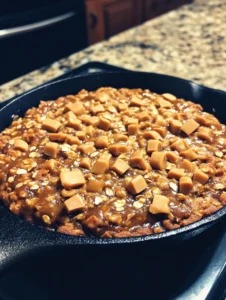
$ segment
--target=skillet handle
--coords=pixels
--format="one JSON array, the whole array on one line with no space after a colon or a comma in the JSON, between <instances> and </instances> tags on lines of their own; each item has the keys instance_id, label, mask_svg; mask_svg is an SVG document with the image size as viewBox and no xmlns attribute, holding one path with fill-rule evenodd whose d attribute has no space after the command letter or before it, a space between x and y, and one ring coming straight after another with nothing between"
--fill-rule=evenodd
<instances>
[{"instance_id":1,"label":"skillet handle","mask_svg":"<svg viewBox=\"0 0 226 300\"><path fill-rule=\"evenodd\" d=\"M8 263L12 261L14 257L18 256L18 255L23 253L27 249L29 249L28 245L30 240L29 237L23 229L23 226L21 226L21 220L16 216L11 213L5 208L1 204L0 209L0 270L2 270L6 263Z\"/></svg>"},{"instance_id":2,"label":"skillet handle","mask_svg":"<svg viewBox=\"0 0 226 300\"><path fill-rule=\"evenodd\" d=\"M72 237L67 235L55 233L41 228L36 225L31 224L26 222L17 216L8 211L8 209L4 207L0 203L0 271L4 270L7 265L12 262L20 256L24 256L30 251L37 251L44 248L48 248L52 246L56 247L59 246L75 245L83 243L82 239L78 237Z\"/></svg>"}]
</instances>

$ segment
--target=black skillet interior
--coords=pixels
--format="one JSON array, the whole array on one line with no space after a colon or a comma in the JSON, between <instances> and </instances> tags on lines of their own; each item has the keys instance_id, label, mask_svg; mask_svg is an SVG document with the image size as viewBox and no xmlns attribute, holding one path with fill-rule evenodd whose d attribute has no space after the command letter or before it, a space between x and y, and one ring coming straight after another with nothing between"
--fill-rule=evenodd
<instances>
[{"instance_id":1,"label":"black skillet interior","mask_svg":"<svg viewBox=\"0 0 226 300\"><path fill-rule=\"evenodd\" d=\"M23 116L27 109L38 105L41 100L46 100L55 99L60 96L76 93L82 89L94 90L100 87L109 86L118 88L122 87L133 88L147 88L157 93L161 93L168 92L174 94L178 97L193 101L202 105L205 111L212 113L219 118L221 122L226 123L225 111L226 105L226 93L201 86L191 82L177 78L169 76L151 73L131 72L116 72L105 74L95 74L71 78L44 85L29 92L17 98L0 110L0 119L1 117L0 131L10 125L13 115L18 115ZM43 247L48 247L52 245L72 245L76 244L91 245L122 244L140 242L146 242L155 244L165 242L167 243L178 242L189 239L200 233L221 219L226 213L226 207L214 214L188 226L160 234L142 237L118 239L114 240L110 239L84 238L68 236L52 232L47 231L34 225L28 224L21 219L15 216L2 206L0 206L0 266L11 258L30 250L36 250Z\"/></svg>"}]
</instances>

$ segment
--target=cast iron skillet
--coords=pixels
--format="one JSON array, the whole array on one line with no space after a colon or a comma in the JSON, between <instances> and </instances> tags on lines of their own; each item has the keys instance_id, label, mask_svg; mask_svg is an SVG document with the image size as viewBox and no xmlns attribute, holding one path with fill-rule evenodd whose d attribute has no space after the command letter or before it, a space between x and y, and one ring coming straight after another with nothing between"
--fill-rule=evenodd
<instances>
[{"instance_id":1,"label":"cast iron skillet","mask_svg":"<svg viewBox=\"0 0 226 300\"><path fill-rule=\"evenodd\" d=\"M115 72L106 74L94 74L71 78L62 80L39 87L17 98L0 110L0 131L9 126L12 121L13 115L23 116L27 109L38 105L41 100L48 100L55 99L60 96L79 92L81 89L94 90L100 87L109 86L117 88L123 87L132 88L147 88L157 93L161 93L168 92L174 94L178 97L193 101L202 105L205 111L212 113L219 118L222 122L226 123L226 93L221 91L208 88L198 85L192 82L169 76L151 73L131 72ZM226 207L211 215L199 221L184 227L163 233L140 237L112 239L105 239L86 237L76 237L48 231L35 225L29 224L20 218L14 215L6 208L1 205L0 208L0 268L7 262L12 261L12 258L18 257L29 251L52 246L81 245L109 245L118 244L118 246L131 243L146 242L155 244L160 243L167 243L180 242L191 238L199 234L219 221L226 215Z\"/></svg>"}]
</instances>

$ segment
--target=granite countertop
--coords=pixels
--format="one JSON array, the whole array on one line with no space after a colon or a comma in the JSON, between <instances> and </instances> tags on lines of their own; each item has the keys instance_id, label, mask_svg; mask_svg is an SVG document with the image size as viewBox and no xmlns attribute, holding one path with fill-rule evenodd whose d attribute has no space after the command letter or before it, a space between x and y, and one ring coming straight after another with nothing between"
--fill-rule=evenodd
<instances>
[{"instance_id":1,"label":"granite countertop","mask_svg":"<svg viewBox=\"0 0 226 300\"><path fill-rule=\"evenodd\" d=\"M95 61L103 62L133 70L154 72L167 74L192 80L199 83L218 89L226 90L226 68L224 63L226 60L226 0L195 0L192 4L184 6L180 8L118 35L106 41L97 44L74 54L66 58L0 86L0 102L20 94L26 91L52 79L70 70L88 62Z\"/></svg>"}]
</instances>

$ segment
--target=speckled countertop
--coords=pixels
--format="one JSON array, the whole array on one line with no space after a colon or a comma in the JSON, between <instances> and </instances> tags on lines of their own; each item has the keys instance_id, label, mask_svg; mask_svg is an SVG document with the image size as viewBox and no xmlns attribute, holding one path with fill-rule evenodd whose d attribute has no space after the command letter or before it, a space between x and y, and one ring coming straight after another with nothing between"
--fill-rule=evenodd
<instances>
[{"instance_id":1,"label":"speckled countertop","mask_svg":"<svg viewBox=\"0 0 226 300\"><path fill-rule=\"evenodd\" d=\"M20 94L45 82L57 77L62 74L85 63L92 61L99 61L126 68L133 70L154 72L167 74L192 80L210 87L226 90L226 0L196 0L192 4L184 6L176 10L157 18L116 36L107 41L102 42L76 53L49 66L32 72L26 75L0 86L0 102Z\"/></svg>"}]
</instances>

